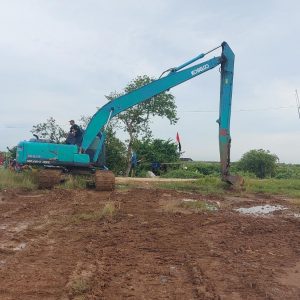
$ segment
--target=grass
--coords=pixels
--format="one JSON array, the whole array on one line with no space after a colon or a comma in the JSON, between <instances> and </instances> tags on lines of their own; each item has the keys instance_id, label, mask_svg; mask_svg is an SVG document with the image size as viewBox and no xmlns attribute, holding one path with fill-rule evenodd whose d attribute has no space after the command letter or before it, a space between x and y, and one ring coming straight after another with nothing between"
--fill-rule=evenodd
<instances>
[{"instance_id":1,"label":"grass","mask_svg":"<svg viewBox=\"0 0 300 300\"><path fill-rule=\"evenodd\" d=\"M87 178L86 176L67 175L66 175L66 180L61 184L57 186L57 188L64 189L84 189L86 188Z\"/></svg>"},{"instance_id":2,"label":"grass","mask_svg":"<svg viewBox=\"0 0 300 300\"><path fill-rule=\"evenodd\" d=\"M296 198L300 198L300 179L257 179L245 178L245 184L242 191L237 191L231 190L229 186L225 183L221 181L220 177L205 176L205 177L192 182L167 182L155 184L157 188L169 189L186 191L219 196L225 195L227 193L235 194L248 193L262 193L268 195L284 195L288 197Z\"/></svg>"},{"instance_id":3,"label":"grass","mask_svg":"<svg viewBox=\"0 0 300 300\"><path fill-rule=\"evenodd\" d=\"M245 177L244 193L263 193L269 195L284 195L293 198L300 198L300 179L253 179ZM211 195L222 196L229 192L237 194L241 192L229 191L228 185L220 180L220 178L216 176L205 176L203 177L191 182L167 182L153 183L154 187L165 189L179 190L200 193L206 195ZM37 188L35 181L35 170L18 173L7 169L0 168L0 190L18 188L24 188L29 190L33 190ZM63 189L86 189L86 178L82 176L70 176L63 184L56 186ZM82 219L96 219L107 215L113 215L114 208L104 207L104 212L95 212L82 216Z\"/></svg>"},{"instance_id":4,"label":"grass","mask_svg":"<svg viewBox=\"0 0 300 300\"><path fill-rule=\"evenodd\" d=\"M83 221L98 221L105 218L112 218L116 215L118 208L116 208L116 206L114 202L107 202L101 210L88 212L80 213L72 216L71 218L72 222L76 223L80 223Z\"/></svg>"},{"instance_id":5,"label":"grass","mask_svg":"<svg viewBox=\"0 0 300 300\"><path fill-rule=\"evenodd\" d=\"M179 207L186 208L184 209L189 209L197 211L213 211L217 209L215 206L204 201L198 200L194 201L181 201L179 205Z\"/></svg>"},{"instance_id":6,"label":"grass","mask_svg":"<svg viewBox=\"0 0 300 300\"><path fill-rule=\"evenodd\" d=\"M246 179L245 186L245 188L246 192L253 193L260 193L276 195L285 195L291 197L300 198L300 179L261 179L263 180L255 179Z\"/></svg>"},{"instance_id":7,"label":"grass","mask_svg":"<svg viewBox=\"0 0 300 300\"><path fill-rule=\"evenodd\" d=\"M70 287L71 292L73 296L78 296L83 294L89 291L90 287L90 285L87 279L83 278L76 278L72 283Z\"/></svg>"},{"instance_id":8,"label":"grass","mask_svg":"<svg viewBox=\"0 0 300 300\"><path fill-rule=\"evenodd\" d=\"M34 176L33 171L25 171L21 173L17 173L17 172L2 168L0 170L0 190L6 189L17 188L25 188L31 190L36 189L37 187Z\"/></svg>"},{"instance_id":9,"label":"grass","mask_svg":"<svg viewBox=\"0 0 300 300\"><path fill-rule=\"evenodd\" d=\"M112 217L116 214L117 210L114 202L110 202L106 203L102 210L101 215L102 213L102 217Z\"/></svg>"},{"instance_id":10,"label":"grass","mask_svg":"<svg viewBox=\"0 0 300 300\"><path fill-rule=\"evenodd\" d=\"M25 188L31 190L37 189L37 184L36 175L39 170L33 169L20 172L19 173L8 169L0 168L0 190L6 189L19 188ZM87 176L66 176L65 182L56 186L56 188L65 189L86 189Z\"/></svg>"},{"instance_id":11,"label":"grass","mask_svg":"<svg viewBox=\"0 0 300 300\"><path fill-rule=\"evenodd\" d=\"M206 177L198 179L198 180L190 182L166 182L156 183L155 186L159 188L179 190L199 193L207 195L214 195L221 196L225 194L227 187L228 186L217 177L213 177L207 176Z\"/></svg>"}]
</instances>

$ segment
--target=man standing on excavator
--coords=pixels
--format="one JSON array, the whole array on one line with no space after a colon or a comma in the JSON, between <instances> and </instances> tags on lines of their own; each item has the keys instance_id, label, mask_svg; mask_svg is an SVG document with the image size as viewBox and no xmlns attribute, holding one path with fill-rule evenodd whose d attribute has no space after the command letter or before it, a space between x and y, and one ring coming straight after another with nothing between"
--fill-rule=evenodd
<instances>
[{"instance_id":1,"label":"man standing on excavator","mask_svg":"<svg viewBox=\"0 0 300 300\"><path fill-rule=\"evenodd\" d=\"M80 147L82 140L82 131L80 127L77 124L76 125L74 120L70 120L69 122L71 126L70 129L70 131L68 135L66 143L69 144L75 144L79 147Z\"/></svg>"}]
</instances>

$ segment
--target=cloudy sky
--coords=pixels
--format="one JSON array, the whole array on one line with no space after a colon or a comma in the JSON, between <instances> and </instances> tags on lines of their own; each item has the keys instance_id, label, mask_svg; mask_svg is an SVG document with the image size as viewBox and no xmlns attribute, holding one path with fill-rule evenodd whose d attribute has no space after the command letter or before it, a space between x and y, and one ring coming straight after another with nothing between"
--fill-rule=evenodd
<instances>
[{"instance_id":1,"label":"cloudy sky","mask_svg":"<svg viewBox=\"0 0 300 300\"><path fill-rule=\"evenodd\" d=\"M300 52L300 2L296 0L277 1L257 0L250 1L158 0L145 1L141 0L118 1L82 0L0 0L0 150L31 137L30 131L33 125L44 121L52 115L62 127L68 129L68 119L79 119L81 115L91 115L96 112L96 108L106 103L105 95L113 91L121 91L126 84L138 75L145 74L156 77L165 69L179 65L202 52L212 49L226 40L236 54L231 126L232 144L232 160L238 160L247 150L263 148L277 154L282 162L300 163L300 120L297 113L295 89L300 90L300 65L298 56ZM217 123L219 99L219 73L217 68L173 89L180 119L174 127L164 120L154 118L152 128L156 138L175 139L176 131L180 133L184 156L199 160L219 160Z\"/></svg>"}]
</instances>

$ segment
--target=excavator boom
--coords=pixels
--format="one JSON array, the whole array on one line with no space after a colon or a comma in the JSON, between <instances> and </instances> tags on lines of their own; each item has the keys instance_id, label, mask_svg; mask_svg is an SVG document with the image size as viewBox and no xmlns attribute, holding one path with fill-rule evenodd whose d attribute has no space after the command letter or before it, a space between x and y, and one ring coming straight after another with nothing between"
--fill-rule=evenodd
<instances>
[{"instance_id":1,"label":"excavator boom","mask_svg":"<svg viewBox=\"0 0 300 300\"><path fill-rule=\"evenodd\" d=\"M89 123L83 137L82 148L85 152L93 142L95 138L105 125L111 118L137 104L150 100L155 96L199 75L212 69L221 64L220 102L219 115L218 124L219 122L219 142L222 179L232 184L239 184L241 179L234 176L230 175L229 171L230 161L230 146L231 142L230 131L230 125L231 107L233 80L234 66L234 59L235 57L233 52L226 42L222 42L222 52L221 56L216 57L190 67L187 66L204 57L207 53L198 55L197 57L175 68L170 69L169 74L129 93L121 96L109 102L96 112ZM102 131L102 136L92 161L96 162L101 151L105 138L105 131Z\"/></svg>"},{"instance_id":2,"label":"excavator boom","mask_svg":"<svg viewBox=\"0 0 300 300\"><path fill-rule=\"evenodd\" d=\"M82 149L85 150L89 147L101 129L109 120L111 118L133 106L140 103L151 100L151 98L178 85L199 75L219 65L222 59L221 57L215 57L205 62L178 72L171 72L169 75L154 81L146 85L131 92L114 99L106 104L95 113L88 125L83 136Z\"/></svg>"}]
</instances>

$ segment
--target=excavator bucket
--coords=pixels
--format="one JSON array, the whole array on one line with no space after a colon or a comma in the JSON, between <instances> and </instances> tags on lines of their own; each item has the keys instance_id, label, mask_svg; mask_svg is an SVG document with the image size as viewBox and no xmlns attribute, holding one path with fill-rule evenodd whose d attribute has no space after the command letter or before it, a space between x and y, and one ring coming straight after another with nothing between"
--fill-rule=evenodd
<instances>
[{"instance_id":1,"label":"excavator bucket","mask_svg":"<svg viewBox=\"0 0 300 300\"><path fill-rule=\"evenodd\" d=\"M241 189L245 182L243 177L239 175L227 175L223 177L223 180L230 184L231 184L234 189Z\"/></svg>"}]
</instances>

